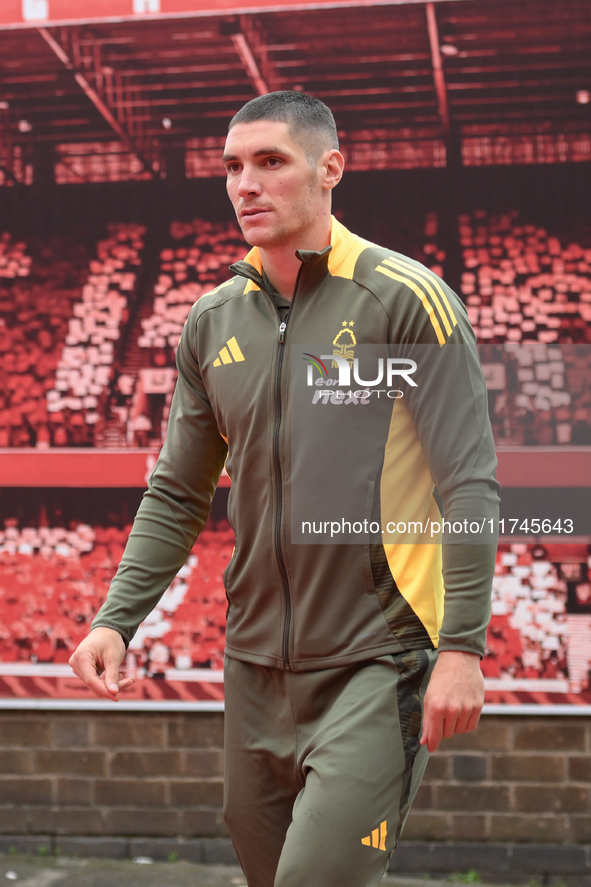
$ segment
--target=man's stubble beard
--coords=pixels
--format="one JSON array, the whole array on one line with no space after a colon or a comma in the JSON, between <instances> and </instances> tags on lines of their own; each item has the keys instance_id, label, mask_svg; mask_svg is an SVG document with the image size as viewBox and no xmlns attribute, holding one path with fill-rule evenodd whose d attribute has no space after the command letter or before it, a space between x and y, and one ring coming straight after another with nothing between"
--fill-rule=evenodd
<instances>
[{"instance_id":1,"label":"man's stubble beard","mask_svg":"<svg viewBox=\"0 0 591 887\"><path fill-rule=\"evenodd\" d=\"M315 170L311 174L304 192L306 200L298 206L303 217L301 226L293 230L279 223L269 232L265 243L256 243L251 240L238 220L245 241L251 247L255 246L260 249L267 249L285 246L300 234L304 236L306 231L314 225L317 216L321 211L320 205L313 207L312 211L308 212L308 207L311 195L314 193L317 180ZM252 231L250 237L257 240L256 233Z\"/></svg>"}]
</instances>

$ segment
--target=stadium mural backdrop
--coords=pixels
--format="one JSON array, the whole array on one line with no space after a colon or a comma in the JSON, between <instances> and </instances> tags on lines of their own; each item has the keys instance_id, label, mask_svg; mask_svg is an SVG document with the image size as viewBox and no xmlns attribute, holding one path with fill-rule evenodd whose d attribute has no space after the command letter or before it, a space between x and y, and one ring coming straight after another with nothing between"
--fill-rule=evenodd
<instances>
[{"instance_id":1,"label":"stadium mural backdrop","mask_svg":"<svg viewBox=\"0 0 591 887\"><path fill-rule=\"evenodd\" d=\"M501 529L487 651L483 663L488 711L582 713L590 711L591 613L589 490L591 486L591 349L589 345L591 248L565 243L510 213L494 218L482 210L459 218L464 268L461 291L478 338L489 392L489 410L499 452L499 478L503 487ZM35 277L35 257L7 234L0 236L0 344L11 402L4 411L28 417L0 427L0 487L55 487L82 490L94 486L144 488L162 438L174 382L174 348L191 304L214 285L245 248L233 224L199 221L172 224L155 270L152 314L140 315L141 333L133 344L143 369L135 381L124 372L112 377L114 345L137 291L137 272L143 252L145 228L134 224L110 225L95 251L80 257L80 278ZM122 553L129 528L108 520L59 523L41 514L29 524L5 512L0 529L0 706L15 708L103 707L112 703L93 699L69 669L68 660L104 599ZM233 549L233 536L223 512L216 514L156 609L140 627L129 648L125 669L137 679L119 708L223 708L222 674L226 601L221 577ZM436 272L445 255L437 249L432 213L427 219L423 260ZM54 275L74 261L70 246L67 263L46 260ZM109 426L102 424L101 405L109 404ZM32 418L46 393L42 418ZM27 378L33 387L27 396L20 387ZM479 240L497 246L473 248ZM547 448L555 455L548 471ZM31 343L45 337L37 352Z\"/></svg>"}]
</instances>

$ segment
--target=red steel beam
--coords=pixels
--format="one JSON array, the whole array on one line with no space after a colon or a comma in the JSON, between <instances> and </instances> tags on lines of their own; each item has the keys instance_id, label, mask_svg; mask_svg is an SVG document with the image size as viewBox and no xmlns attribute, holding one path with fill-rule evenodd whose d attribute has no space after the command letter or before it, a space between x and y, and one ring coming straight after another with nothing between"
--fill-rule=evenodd
<instances>
[{"instance_id":1,"label":"red steel beam","mask_svg":"<svg viewBox=\"0 0 591 887\"><path fill-rule=\"evenodd\" d=\"M46 28L40 27L38 31L40 35L64 65L72 74L75 80L92 103L117 135L127 150L136 155L146 170L154 175L154 170L151 163L135 147L128 134L119 123L107 105L81 72L77 71L68 55L60 44L50 33Z\"/></svg>"},{"instance_id":2,"label":"red steel beam","mask_svg":"<svg viewBox=\"0 0 591 887\"><path fill-rule=\"evenodd\" d=\"M244 34L240 32L231 35L232 41L238 53L252 83L259 95L267 94L270 90L263 76L255 59L250 46Z\"/></svg>"},{"instance_id":3,"label":"red steel beam","mask_svg":"<svg viewBox=\"0 0 591 887\"><path fill-rule=\"evenodd\" d=\"M446 86L442 63L439 40L439 36L435 8L433 2L426 2L426 9L427 23L432 60L434 81L437 94L439 113L445 134L449 138L450 130L450 124L449 111Z\"/></svg>"}]
</instances>

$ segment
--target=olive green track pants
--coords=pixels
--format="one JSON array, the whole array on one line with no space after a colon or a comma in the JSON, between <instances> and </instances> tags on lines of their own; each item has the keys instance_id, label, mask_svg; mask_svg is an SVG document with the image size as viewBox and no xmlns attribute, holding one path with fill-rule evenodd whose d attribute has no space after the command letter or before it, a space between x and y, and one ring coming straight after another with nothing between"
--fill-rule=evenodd
<instances>
[{"instance_id":1,"label":"olive green track pants","mask_svg":"<svg viewBox=\"0 0 591 887\"><path fill-rule=\"evenodd\" d=\"M377 658L345 667L296 673L269 668L227 658L225 673L225 818L249 887L377 887L402 830L426 766L428 753L419 743L424 694L437 652L421 650Z\"/></svg>"}]
</instances>

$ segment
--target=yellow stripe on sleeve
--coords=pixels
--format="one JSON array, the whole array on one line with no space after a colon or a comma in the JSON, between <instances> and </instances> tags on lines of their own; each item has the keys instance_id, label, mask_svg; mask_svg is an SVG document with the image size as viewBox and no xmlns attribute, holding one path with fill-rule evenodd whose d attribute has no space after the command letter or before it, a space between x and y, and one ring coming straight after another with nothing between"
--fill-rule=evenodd
<instances>
[{"instance_id":1,"label":"yellow stripe on sleeve","mask_svg":"<svg viewBox=\"0 0 591 887\"><path fill-rule=\"evenodd\" d=\"M381 273L407 285L420 299L428 315L437 337L440 347L446 343L446 339L432 306L424 292L420 288L417 283L408 278L402 276L389 269L379 265L376 270Z\"/></svg>"},{"instance_id":2,"label":"yellow stripe on sleeve","mask_svg":"<svg viewBox=\"0 0 591 887\"><path fill-rule=\"evenodd\" d=\"M448 317L442 306L437 294L434 290L431 285L436 286L446 304L454 327L457 323L457 320L449 302L443 290L434 277L430 277L424 272L414 267L411 264L399 259L391 257L384 260L385 264L397 270L410 275L423 284L425 288L431 296L437 310L448 334L448 336L452 334L452 327L449 322Z\"/></svg>"}]
</instances>

